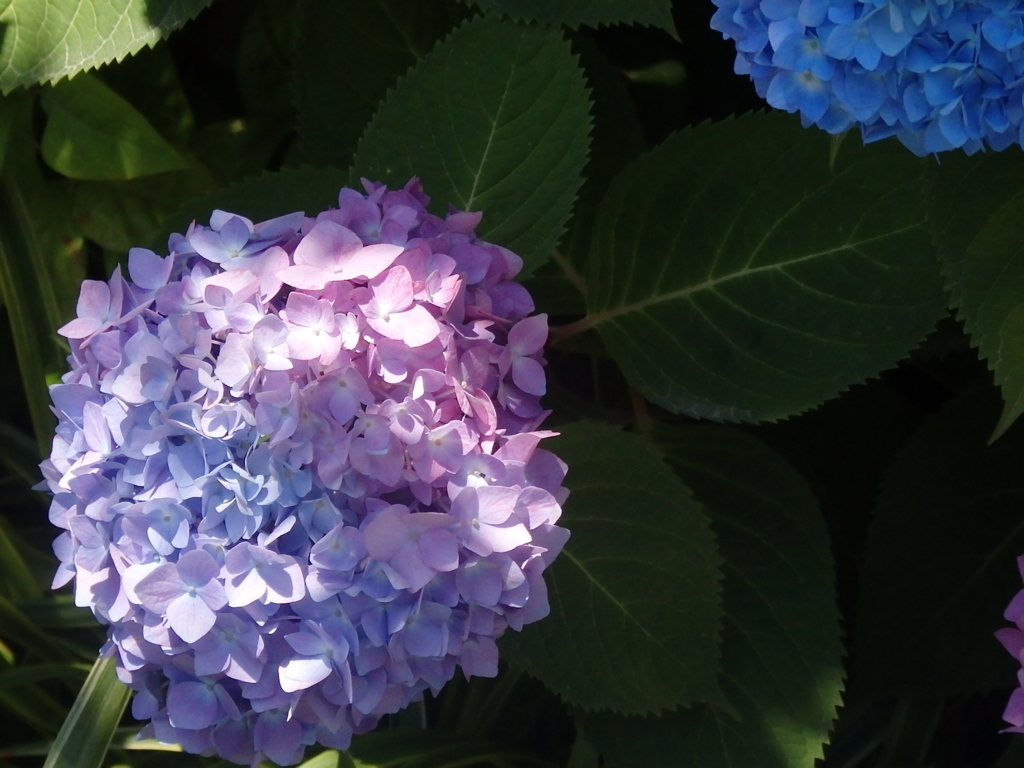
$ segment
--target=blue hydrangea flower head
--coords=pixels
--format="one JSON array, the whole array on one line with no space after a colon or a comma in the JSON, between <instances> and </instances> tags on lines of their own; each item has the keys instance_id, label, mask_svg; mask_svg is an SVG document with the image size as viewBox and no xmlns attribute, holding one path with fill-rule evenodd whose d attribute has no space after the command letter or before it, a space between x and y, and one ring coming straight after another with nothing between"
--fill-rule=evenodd
<instances>
[{"instance_id":1,"label":"blue hydrangea flower head","mask_svg":"<svg viewBox=\"0 0 1024 768\"><path fill-rule=\"evenodd\" d=\"M800 114L805 126L814 125L836 135L857 126L866 142L895 136L918 155L960 149L970 154L987 147L998 150L1024 142L1024 5L1012 0L714 0L718 9L712 19L712 27L737 44L736 73L750 75L758 93L777 109Z\"/></svg>"},{"instance_id":2,"label":"blue hydrangea flower head","mask_svg":"<svg viewBox=\"0 0 1024 768\"><path fill-rule=\"evenodd\" d=\"M538 445L551 432L541 431L547 321L514 278L523 265L518 255L476 238L479 212L431 216L418 180L397 191L365 181L366 193L342 189L338 206L310 218L299 212L259 223L222 211L170 239L168 255L132 248L126 279L118 268L108 281L84 281L75 318L59 330L71 342L70 370L50 392L58 422L50 458L41 465L52 499L50 518L62 531L54 546L61 563L53 586L74 583L75 601L110 626L104 653L115 657L119 678L137 691L132 707L147 736L242 764L295 764L314 742L344 750L352 738L429 690L436 692L461 668L465 676L497 674L497 637L549 612L543 573L569 537L557 524L566 495L564 463Z\"/></svg>"}]
</instances>

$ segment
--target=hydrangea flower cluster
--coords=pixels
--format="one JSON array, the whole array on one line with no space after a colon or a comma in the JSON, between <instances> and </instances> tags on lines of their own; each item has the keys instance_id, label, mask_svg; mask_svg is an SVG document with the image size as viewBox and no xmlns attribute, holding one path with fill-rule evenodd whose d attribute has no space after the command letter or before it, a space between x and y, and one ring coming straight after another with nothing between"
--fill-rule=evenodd
<instances>
[{"instance_id":1,"label":"hydrangea flower cluster","mask_svg":"<svg viewBox=\"0 0 1024 768\"><path fill-rule=\"evenodd\" d=\"M75 600L111 626L105 651L116 656L119 677L137 691L132 708L148 736L240 763L296 763L315 741L338 749L427 690L437 691L461 667L466 676L497 674L497 636L545 616L549 608L542 574L569 537L557 524L565 497L565 464L537 446L550 432L539 431L545 382L542 353L548 326L515 276L523 265L518 255L475 238L480 213L454 212L443 219L426 212L427 199L416 179L399 191L364 181L368 195L343 188L337 207L309 219L299 212L259 223L221 211L169 240L169 256L132 248L126 281L118 268L109 281L84 281L75 318L59 330L71 343L70 372L50 392L59 423L43 472L53 497L50 518L63 531L53 545L61 563L54 587L74 581Z\"/></svg>"},{"instance_id":2,"label":"hydrangea flower cluster","mask_svg":"<svg viewBox=\"0 0 1024 768\"><path fill-rule=\"evenodd\" d=\"M835 135L859 124L866 143L895 135L918 155L960 148L970 154L986 146L1000 151L1015 143L1024 144L1024 6L1015 0L713 0L718 7L711 26L737 43L736 73L750 75L760 96L777 108L800 113L805 126L813 124Z\"/></svg>"}]
</instances>

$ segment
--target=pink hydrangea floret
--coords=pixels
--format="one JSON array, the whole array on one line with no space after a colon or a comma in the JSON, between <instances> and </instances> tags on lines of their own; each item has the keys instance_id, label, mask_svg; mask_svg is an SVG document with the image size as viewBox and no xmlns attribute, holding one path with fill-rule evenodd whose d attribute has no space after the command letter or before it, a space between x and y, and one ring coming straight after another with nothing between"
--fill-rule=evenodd
<instances>
[{"instance_id":1,"label":"pink hydrangea floret","mask_svg":"<svg viewBox=\"0 0 1024 768\"><path fill-rule=\"evenodd\" d=\"M115 657L119 677L136 691L132 713L148 722L142 734L242 764L296 764L314 742L338 749L426 692L437 692L460 666L466 676L498 673L497 637L547 615L548 601L542 574L569 538L557 524L565 498L565 465L537 444L552 432L541 431L546 320L514 278L523 264L511 251L476 238L477 212L432 216L416 179L398 191L365 181L366 194L343 188L337 207L310 218L299 212L259 223L222 211L170 238L168 256L132 248L126 280L118 269L108 281L84 281L76 318L59 330L71 342L70 372L50 391L58 423L51 456L41 467L53 497L49 519L63 531L53 545L61 563L53 586L74 582L75 601L110 626L104 653Z\"/></svg>"}]
</instances>

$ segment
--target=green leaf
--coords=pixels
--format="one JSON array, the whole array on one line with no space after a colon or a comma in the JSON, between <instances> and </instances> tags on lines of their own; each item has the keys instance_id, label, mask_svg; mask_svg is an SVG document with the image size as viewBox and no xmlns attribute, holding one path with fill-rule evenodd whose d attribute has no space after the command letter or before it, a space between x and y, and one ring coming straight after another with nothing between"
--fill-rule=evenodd
<instances>
[{"instance_id":1,"label":"green leaf","mask_svg":"<svg viewBox=\"0 0 1024 768\"><path fill-rule=\"evenodd\" d=\"M561 436L544 444L570 466L565 483L571 492L562 521L572 535L547 575L551 615L517 633L506 633L501 642L503 656L535 677L572 704L587 709L607 708L630 713L657 712L715 696L721 611L719 596L720 561L706 515L677 476L661 461L656 451L639 437L604 424L583 422L563 428Z\"/></svg>"},{"instance_id":2,"label":"green leaf","mask_svg":"<svg viewBox=\"0 0 1024 768\"><path fill-rule=\"evenodd\" d=\"M346 166L350 165L358 141L388 89L432 48L434 44L467 15L466 9L447 0L370 0L366 2L342 4L332 0L304 0L300 3L296 35L296 52L292 72L292 88L298 113L298 128L303 159L310 163ZM360 73L356 76L323 77L327 73Z\"/></svg>"},{"instance_id":3,"label":"green leaf","mask_svg":"<svg viewBox=\"0 0 1024 768\"><path fill-rule=\"evenodd\" d=\"M327 750L301 763L300 768L339 768L341 756L339 752L335 750Z\"/></svg>"},{"instance_id":4,"label":"green leaf","mask_svg":"<svg viewBox=\"0 0 1024 768\"><path fill-rule=\"evenodd\" d=\"M111 658L97 660L60 731L54 744L44 764L44 768L99 768L103 761L108 747L129 699L130 690L116 678L115 661Z\"/></svg>"},{"instance_id":5,"label":"green leaf","mask_svg":"<svg viewBox=\"0 0 1024 768\"><path fill-rule=\"evenodd\" d=\"M991 635L1006 623L1001 617L1006 606L1022 585L1014 558L1024 550L1024 524L1019 513L1024 502L1024 478L1019 469L1024 446L1024 429L1017 425L993 445L986 445L988 430L999 412L999 398L993 389L968 390L933 416L915 433L883 479L873 522L866 542L854 639L854 676L872 698L888 695L950 695L982 691L1012 684L1017 663Z\"/></svg>"},{"instance_id":6,"label":"green leaf","mask_svg":"<svg viewBox=\"0 0 1024 768\"><path fill-rule=\"evenodd\" d=\"M303 168L266 174L237 182L207 195L194 198L186 203L164 223L161 234L155 238L151 248L166 250L167 235L174 232L185 232L192 221L207 224L212 210L219 209L245 216L256 222L300 210L312 215L331 207L337 207L339 190L346 184L346 172L332 168Z\"/></svg>"},{"instance_id":7,"label":"green leaf","mask_svg":"<svg viewBox=\"0 0 1024 768\"><path fill-rule=\"evenodd\" d=\"M0 90L6 94L16 87L54 81L125 57L155 43L192 18L209 5L212 0L6 0L0 13Z\"/></svg>"},{"instance_id":8,"label":"green leaf","mask_svg":"<svg viewBox=\"0 0 1024 768\"><path fill-rule=\"evenodd\" d=\"M823 132L806 132L794 117L771 112L682 131L628 168L613 184L598 211L589 266L589 316L561 334L596 327L629 381L649 399L669 410L717 420L772 420L796 414L895 364L933 325L946 305L924 220L922 164L898 145L845 143L832 171L829 162L830 138Z\"/></svg>"},{"instance_id":9,"label":"green leaf","mask_svg":"<svg viewBox=\"0 0 1024 768\"><path fill-rule=\"evenodd\" d=\"M1024 411L1024 349L1020 344L1024 329L1024 259L1021 254L1024 238L1019 223L1024 207L1024 155L1017 146L995 156L988 153L970 157L953 156L939 168L931 217L948 290L974 346L986 361L1002 391L1005 405L992 438L1000 436Z\"/></svg>"},{"instance_id":10,"label":"green leaf","mask_svg":"<svg viewBox=\"0 0 1024 768\"><path fill-rule=\"evenodd\" d=\"M671 11L671 0L631 0L627 3L620 0L472 0L473 4L483 9L502 12L518 20L529 20L552 24L562 24L574 28L582 24L593 27L611 24L636 24L660 27L675 35L675 28Z\"/></svg>"},{"instance_id":11,"label":"green leaf","mask_svg":"<svg viewBox=\"0 0 1024 768\"><path fill-rule=\"evenodd\" d=\"M812 768L822 753L842 693L842 652L828 536L815 499L803 479L777 454L735 429L714 426L660 427L655 430L656 442L665 449L666 461L680 473L709 513L724 556L724 625L720 678L722 689L736 716L705 702L659 717L633 718L604 713L577 717L588 739L603 753L610 768L674 768L678 766L766 768Z\"/></svg>"},{"instance_id":12,"label":"green leaf","mask_svg":"<svg viewBox=\"0 0 1024 768\"><path fill-rule=\"evenodd\" d=\"M390 92L358 145L352 179L363 177L401 187L413 176L419 176L437 211L443 215L450 204L461 210L483 211L484 217L476 232L483 238L513 250L525 259L523 278L550 256L568 221L587 157L590 125L589 104L581 70L559 31L524 27L486 17L468 21L432 52Z\"/></svg>"},{"instance_id":13,"label":"green leaf","mask_svg":"<svg viewBox=\"0 0 1024 768\"><path fill-rule=\"evenodd\" d=\"M189 169L192 164L164 139L137 110L97 77L85 73L75 78L43 91L40 102L48 116L41 147L43 158L55 170L73 179L106 180L129 179L171 171Z\"/></svg>"}]
</instances>

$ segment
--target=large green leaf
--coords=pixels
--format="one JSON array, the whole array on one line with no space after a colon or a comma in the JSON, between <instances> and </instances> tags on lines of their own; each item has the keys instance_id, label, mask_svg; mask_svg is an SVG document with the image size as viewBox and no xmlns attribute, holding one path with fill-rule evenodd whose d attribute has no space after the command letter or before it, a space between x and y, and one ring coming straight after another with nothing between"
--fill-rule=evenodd
<instances>
[{"instance_id":1,"label":"large green leaf","mask_svg":"<svg viewBox=\"0 0 1024 768\"><path fill-rule=\"evenodd\" d=\"M171 171L188 169L192 164L164 139L137 110L98 78L87 73L43 91L41 103L48 116L41 146L43 157L51 167L66 176L77 179L104 180L129 179Z\"/></svg>"},{"instance_id":2,"label":"large green leaf","mask_svg":"<svg viewBox=\"0 0 1024 768\"><path fill-rule=\"evenodd\" d=\"M604 713L578 716L586 735L605 756L610 768L676 768L684 765L705 768L813 768L827 738L842 691L842 652L828 536L815 499L804 481L783 459L759 442L730 427L702 426L681 428L658 427L654 433L669 463L676 469L708 511L724 557L724 627L720 679L723 692L733 712L702 703L659 717L634 718Z\"/></svg>"},{"instance_id":3,"label":"large green leaf","mask_svg":"<svg viewBox=\"0 0 1024 768\"><path fill-rule=\"evenodd\" d=\"M933 247L929 244L922 187L922 163L897 145L863 145L846 140L832 168L828 135L804 130L794 117L772 112L682 131L634 164L615 180L598 212L590 258L588 316L573 331L595 326L630 382L651 400L670 410L718 420L771 420L799 413L894 364L928 332L945 307Z\"/></svg>"},{"instance_id":4,"label":"large green leaf","mask_svg":"<svg viewBox=\"0 0 1024 768\"><path fill-rule=\"evenodd\" d=\"M1021 472L1021 456L1024 451L1024 429L1017 425L991 446L986 445L989 430L999 411L999 398L993 389L967 391L928 420L912 437L883 480L866 547L853 646L856 678L872 699L889 694L952 695L1013 685L1016 662L991 635L1004 624L1003 610L1022 585L1014 557L1024 551L1024 476Z\"/></svg>"},{"instance_id":5,"label":"large green leaf","mask_svg":"<svg viewBox=\"0 0 1024 768\"><path fill-rule=\"evenodd\" d=\"M303 159L311 163L349 166L358 141L387 90L466 15L466 9L447 0L369 0L365 2L344 4L331 0L304 0L300 3L296 35L296 54L292 69L292 88L298 112L298 127Z\"/></svg>"},{"instance_id":6,"label":"large green leaf","mask_svg":"<svg viewBox=\"0 0 1024 768\"><path fill-rule=\"evenodd\" d=\"M545 444L569 465L566 485L571 491L562 523L572 532L570 540L549 571L551 615L518 633L506 633L502 642L502 654L570 702L585 709L606 708L629 713L657 712L717 696L716 680L721 610L719 595L720 561L707 517L678 477L661 461L656 451L639 437L599 423L583 422L565 427L562 436Z\"/></svg>"},{"instance_id":7,"label":"large green leaf","mask_svg":"<svg viewBox=\"0 0 1024 768\"><path fill-rule=\"evenodd\" d=\"M158 41L202 11L213 0L5 0L0 11L0 91L6 93L17 87L55 80L120 59Z\"/></svg>"},{"instance_id":8,"label":"large green leaf","mask_svg":"<svg viewBox=\"0 0 1024 768\"><path fill-rule=\"evenodd\" d=\"M97 660L84 684L47 757L43 768L98 768L103 763L108 747L129 699L130 691L115 675L115 661L111 658Z\"/></svg>"},{"instance_id":9,"label":"large green leaf","mask_svg":"<svg viewBox=\"0 0 1024 768\"><path fill-rule=\"evenodd\" d=\"M519 20L531 20L577 27L582 24L593 27L616 23L660 26L675 35L671 9L671 0L630 0L626 2L619 0L470 0L477 6L484 9L499 11Z\"/></svg>"},{"instance_id":10,"label":"large green leaf","mask_svg":"<svg viewBox=\"0 0 1024 768\"><path fill-rule=\"evenodd\" d=\"M939 167L931 216L948 289L971 340L994 373L996 383L1001 387L1005 404L993 437L1000 436L1024 411L1024 346L1020 343L1024 330L1024 233L1019 224L1024 211L1024 155L1017 146L998 154L986 153L970 157L952 156Z\"/></svg>"},{"instance_id":11,"label":"large green leaf","mask_svg":"<svg viewBox=\"0 0 1024 768\"><path fill-rule=\"evenodd\" d=\"M391 91L362 138L356 154L353 180L363 177L400 186L419 175L438 212L445 213L448 206L485 213L477 234L522 255L526 263L524 276L548 258L569 219L587 157L590 125L589 104L582 73L567 43L558 31L533 28L485 17L465 23L431 53Z\"/></svg>"}]
</instances>

